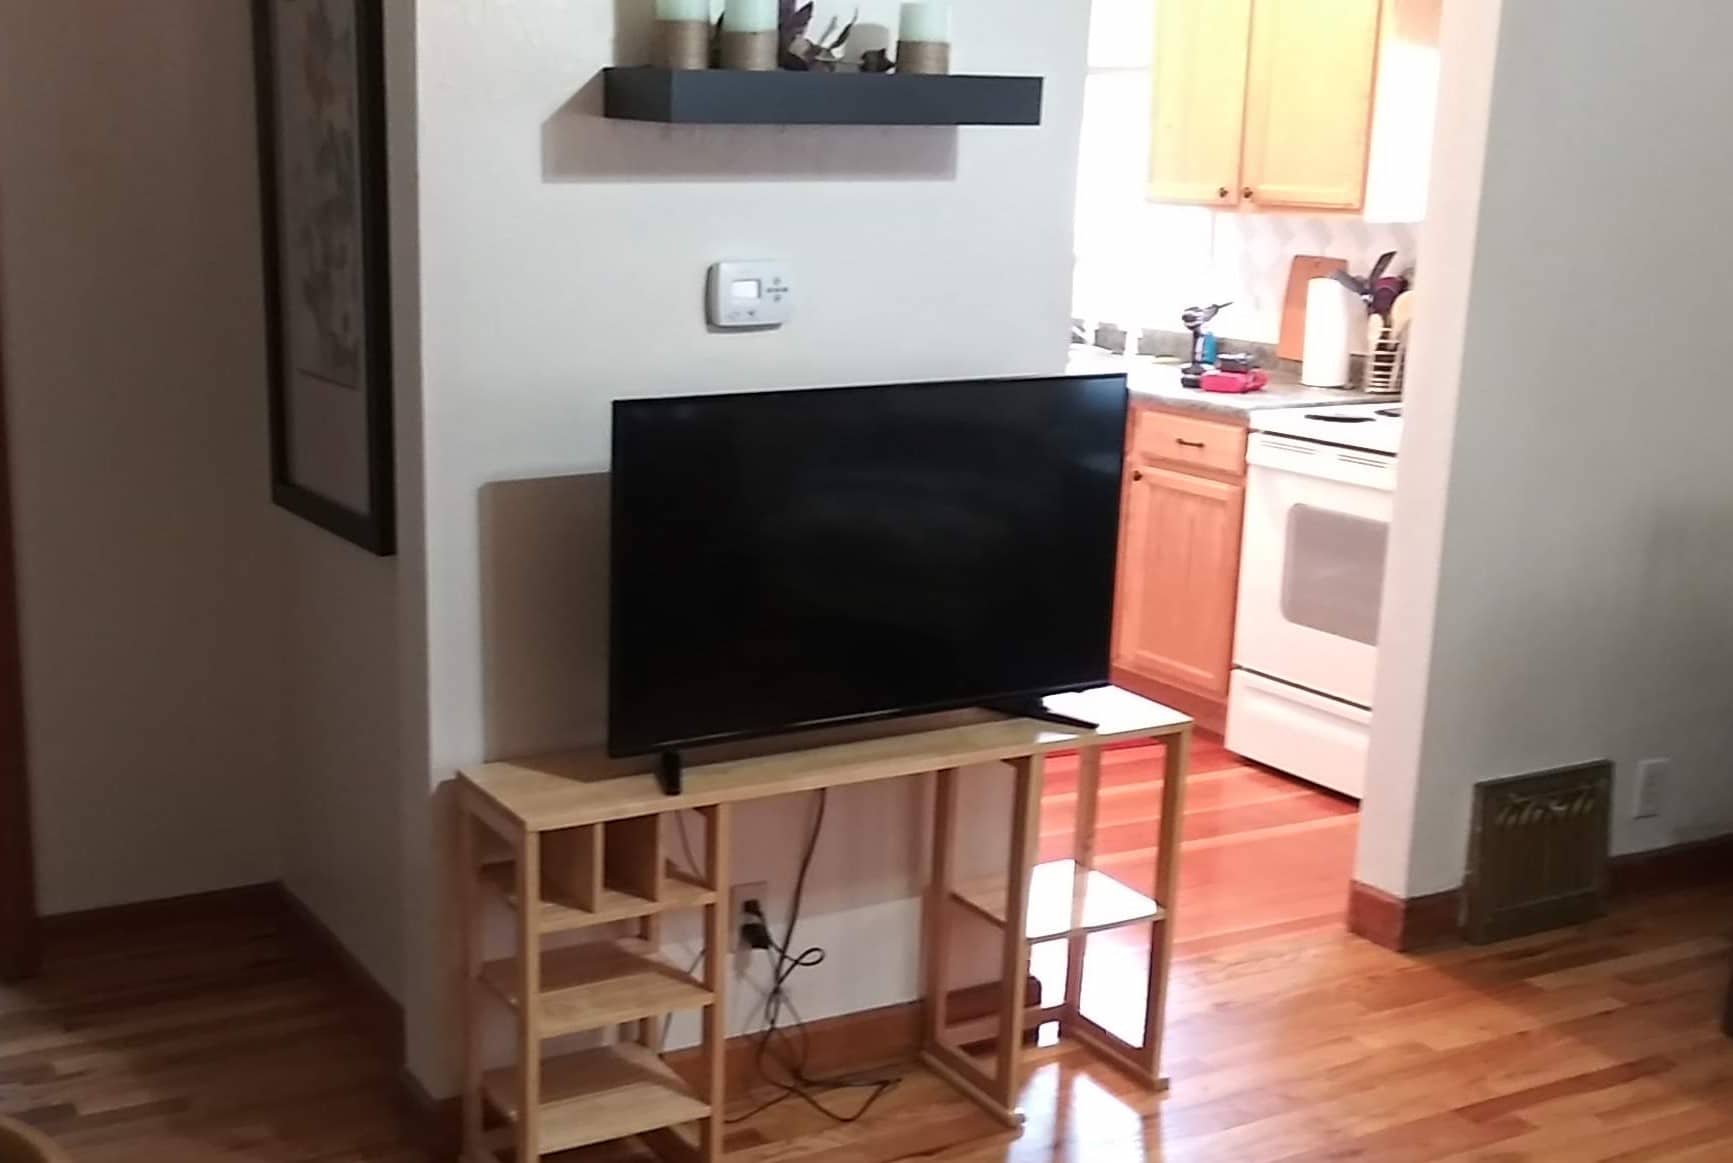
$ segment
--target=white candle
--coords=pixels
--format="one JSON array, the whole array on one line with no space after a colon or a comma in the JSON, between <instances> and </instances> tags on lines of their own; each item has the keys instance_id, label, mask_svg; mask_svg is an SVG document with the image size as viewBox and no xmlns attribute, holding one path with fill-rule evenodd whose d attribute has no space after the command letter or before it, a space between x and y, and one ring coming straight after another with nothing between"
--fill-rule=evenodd
<instances>
[{"instance_id":1,"label":"white candle","mask_svg":"<svg viewBox=\"0 0 1733 1163\"><path fill-rule=\"evenodd\" d=\"M902 5L900 35L902 41L949 44L951 40L951 10L948 0L911 0Z\"/></svg>"},{"instance_id":2,"label":"white candle","mask_svg":"<svg viewBox=\"0 0 1733 1163\"><path fill-rule=\"evenodd\" d=\"M723 22L724 31L740 33L757 33L777 30L779 22L778 0L726 0Z\"/></svg>"},{"instance_id":3,"label":"white candle","mask_svg":"<svg viewBox=\"0 0 1733 1163\"><path fill-rule=\"evenodd\" d=\"M658 20L681 22L702 22L707 23L711 20L710 0L655 0L656 16Z\"/></svg>"}]
</instances>

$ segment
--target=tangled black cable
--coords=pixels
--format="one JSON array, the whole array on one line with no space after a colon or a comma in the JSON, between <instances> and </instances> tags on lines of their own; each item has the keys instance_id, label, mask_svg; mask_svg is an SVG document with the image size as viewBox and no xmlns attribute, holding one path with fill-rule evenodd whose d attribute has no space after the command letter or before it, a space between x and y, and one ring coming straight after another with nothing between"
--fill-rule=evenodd
<instances>
[{"instance_id":1,"label":"tangled black cable","mask_svg":"<svg viewBox=\"0 0 1733 1163\"><path fill-rule=\"evenodd\" d=\"M764 998L765 1027L758 1037L753 1064L763 1082L780 1093L744 1114L727 1119L728 1124L742 1123L792 1098L798 1098L834 1122L845 1125L862 1120L878 1101L900 1082L900 1078L861 1079L844 1076L825 1078L807 1074L810 1046L805 1023L786 988L795 971L823 964L827 951L814 945L796 954L790 952L801 913L806 883L827 812L828 788L819 792L816 811L800 864L787 923L781 943L771 936L767 952L772 964L771 988ZM829 1108L815 1096L843 1090L870 1088L872 1092L853 1114L841 1114ZM798 1042L781 1024L784 1010L795 1019L793 1029L799 1036ZM782 1069L788 1081L777 1080L766 1068L767 1058ZM783 1056L773 1052L773 1044L783 1047Z\"/></svg>"}]
</instances>

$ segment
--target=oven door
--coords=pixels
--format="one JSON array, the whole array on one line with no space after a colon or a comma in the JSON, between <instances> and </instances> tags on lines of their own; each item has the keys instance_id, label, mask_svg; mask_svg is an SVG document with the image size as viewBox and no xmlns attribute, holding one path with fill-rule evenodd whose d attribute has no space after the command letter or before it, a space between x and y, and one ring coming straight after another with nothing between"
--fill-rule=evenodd
<instances>
[{"instance_id":1,"label":"oven door","mask_svg":"<svg viewBox=\"0 0 1733 1163\"><path fill-rule=\"evenodd\" d=\"M1371 706L1376 659L1376 642L1396 469L1394 458L1258 433L1248 446L1248 475L1234 662L1239 667L1367 708Z\"/></svg>"}]
</instances>

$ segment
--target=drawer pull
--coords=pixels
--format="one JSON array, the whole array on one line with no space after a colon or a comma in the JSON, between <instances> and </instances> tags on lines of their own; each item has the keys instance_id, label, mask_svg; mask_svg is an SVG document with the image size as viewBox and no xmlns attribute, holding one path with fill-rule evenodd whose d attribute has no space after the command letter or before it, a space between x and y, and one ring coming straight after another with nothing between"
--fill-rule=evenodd
<instances>
[{"instance_id":1,"label":"drawer pull","mask_svg":"<svg viewBox=\"0 0 1733 1163\"><path fill-rule=\"evenodd\" d=\"M1204 449L1206 446L1205 442L1188 440L1184 438L1176 438L1176 443L1185 447L1197 449Z\"/></svg>"}]
</instances>

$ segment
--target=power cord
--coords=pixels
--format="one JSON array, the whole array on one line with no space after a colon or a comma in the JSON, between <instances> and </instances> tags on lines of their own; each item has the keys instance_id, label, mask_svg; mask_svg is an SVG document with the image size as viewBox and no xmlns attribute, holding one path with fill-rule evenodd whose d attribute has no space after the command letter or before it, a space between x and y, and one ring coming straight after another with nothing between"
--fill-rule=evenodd
<instances>
[{"instance_id":1,"label":"power cord","mask_svg":"<svg viewBox=\"0 0 1733 1163\"><path fill-rule=\"evenodd\" d=\"M797 954L791 952L804 901L805 889L828 809L828 789L820 790L812 825L804 847L783 939L778 943L758 901L749 901L743 906L752 918L741 925L741 936L752 949L765 951L772 965L771 987L763 996L762 1009L765 1025L758 1038L753 1064L763 1082L781 1093L746 1113L725 1120L731 1125L749 1120L791 1098L798 1098L837 1124L849 1124L861 1120L883 1096L897 1085L901 1078L861 1079L846 1077L814 1077L807 1072L811 1052L804 1021L787 989L790 978L800 969L822 965L827 955L823 947L811 946ZM849 1089L870 1089L871 1093L859 1109L848 1115L832 1110L815 1096ZM781 1068L788 1081L772 1077L766 1066L767 1059ZM798 1042L782 1024L784 1010L794 1018L793 1032L799 1035ZM773 1052L772 1046L781 1046L783 1054Z\"/></svg>"}]
</instances>

